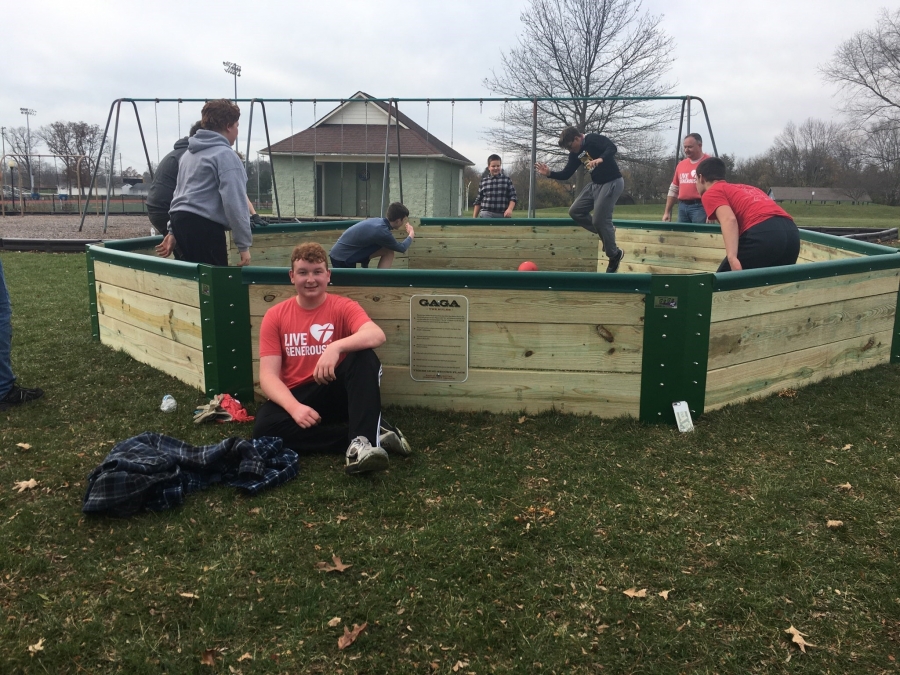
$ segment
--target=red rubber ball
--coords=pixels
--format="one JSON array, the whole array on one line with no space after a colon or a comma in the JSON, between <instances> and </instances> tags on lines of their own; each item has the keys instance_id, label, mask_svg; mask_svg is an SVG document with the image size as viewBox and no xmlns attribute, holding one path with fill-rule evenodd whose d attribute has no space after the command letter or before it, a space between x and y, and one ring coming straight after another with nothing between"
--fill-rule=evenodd
<instances>
[{"instance_id":1,"label":"red rubber ball","mask_svg":"<svg viewBox=\"0 0 900 675\"><path fill-rule=\"evenodd\" d=\"M538 271L538 267L534 262L530 261L526 261L521 263L518 267L518 271Z\"/></svg>"}]
</instances>

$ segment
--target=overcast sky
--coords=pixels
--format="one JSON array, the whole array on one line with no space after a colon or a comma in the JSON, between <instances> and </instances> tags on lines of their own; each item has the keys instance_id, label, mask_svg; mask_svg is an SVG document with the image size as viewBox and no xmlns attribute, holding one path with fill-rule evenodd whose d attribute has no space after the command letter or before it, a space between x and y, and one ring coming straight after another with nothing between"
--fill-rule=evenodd
<instances>
[{"instance_id":1,"label":"overcast sky","mask_svg":"<svg viewBox=\"0 0 900 675\"><path fill-rule=\"evenodd\" d=\"M38 25L19 12L16 30L3 31L5 60L0 89L0 126L24 126L20 106L37 110L31 128L59 120L81 120L104 125L111 101L118 97L205 98L233 96L233 78L222 70L223 60L241 64L238 98L341 98L361 90L378 97L479 97L492 95L481 83L521 34L520 12L529 4L524 0L432 2L345 0L246 3L224 0L213 3L157 0L151 3L43 1ZM808 117L837 118L835 88L824 81L817 70L852 33L874 26L884 0L746 0L742 3L645 0L644 11L663 15L662 26L676 41L675 62L669 77L675 94L697 95L706 101L719 151L746 157L764 152L789 121L801 122ZM501 105L457 104L452 117L449 103L431 105L431 130L449 144L452 129L455 147L481 166L488 151L483 131L501 111ZM147 104L140 108L152 160L157 160L157 124L159 153L165 154L179 134L176 104ZM120 134L124 164L144 168L133 114L124 116ZM288 136L290 129L289 105L271 105L272 142ZM294 104L294 132L307 128L314 118L311 104ZM181 105L181 134L199 117L199 104ZM425 125L425 107L409 105L403 110ZM254 119L253 150L262 147L262 129ZM691 130L706 131L696 117Z\"/></svg>"}]
</instances>

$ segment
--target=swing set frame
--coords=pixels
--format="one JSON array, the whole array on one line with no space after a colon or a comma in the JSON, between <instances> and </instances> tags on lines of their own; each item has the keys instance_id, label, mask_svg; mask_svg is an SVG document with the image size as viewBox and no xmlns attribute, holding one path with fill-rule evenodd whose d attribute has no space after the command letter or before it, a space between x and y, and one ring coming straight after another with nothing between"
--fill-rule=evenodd
<instances>
[{"instance_id":1,"label":"swing set frame","mask_svg":"<svg viewBox=\"0 0 900 675\"><path fill-rule=\"evenodd\" d=\"M681 105L678 135L675 154L676 159L680 157L682 137L691 133L691 102L696 101L700 103L715 156L719 156L706 105L702 98L690 95L677 96L633 97L624 96L604 97L490 97L468 98L386 98L368 97L360 99L308 98L302 99L264 98L234 99L236 103L250 103L246 144L245 169L249 164L255 106L259 105L262 115L267 147L272 147L269 129L266 104L287 103L291 106L292 140L293 136L293 103L312 103L314 112L318 103L337 103L342 106L349 101L379 102L388 104L388 119L385 150L385 166L388 162L388 138L392 108L397 121L397 163L400 202L403 202L402 165L400 142L399 103L427 103L429 114L431 103L451 103L451 115L455 114L455 103L478 103L482 105L486 102L513 103L532 103L531 168L529 181L528 218L535 218L534 201L536 174L538 104L542 102L567 101L680 101ZM112 183L122 104L132 104L151 180L154 174L137 103L154 103L154 115L159 103L178 103L180 134L180 104L185 103L207 103L209 98L119 98L112 102L98 153L102 155L110 127L113 126L108 183ZM95 162L88 195L81 213L80 231L82 230L99 169L99 162ZM275 173L273 169L272 182L275 211L278 219L282 218ZM105 199L103 233L107 231L110 197L108 192ZM382 208L386 197L386 180L382 187ZM314 171L314 194L318 195L317 179ZM157 154L159 154L157 115Z\"/></svg>"}]
</instances>

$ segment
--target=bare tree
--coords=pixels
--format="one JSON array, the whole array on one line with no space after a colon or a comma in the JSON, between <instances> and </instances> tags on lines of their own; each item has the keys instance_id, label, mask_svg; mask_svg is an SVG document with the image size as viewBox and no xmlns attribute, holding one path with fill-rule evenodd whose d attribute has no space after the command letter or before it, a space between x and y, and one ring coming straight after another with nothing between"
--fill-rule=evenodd
<instances>
[{"instance_id":1,"label":"bare tree","mask_svg":"<svg viewBox=\"0 0 900 675\"><path fill-rule=\"evenodd\" d=\"M72 122L58 121L41 127L34 134L43 141L53 154L60 155L83 155L89 159L81 163L81 182L83 192L90 183L90 172L94 162L100 161L97 156L103 135L103 131L99 125L82 122ZM67 185L71 190L71 181L76 178L76 170L77 158L63 158L66 169Z\"/></svg>"},{"instance_id":2,"label":"bare tree","mask_svg":"<svg viewBox=\"0 0 900 675\"><path fill-rule=\"evenodd\" d=\"M520 16L524 29L517 46L502 57L502 69L484 80L484 85L493 92L512 97L650 97L668 94L672 86L662 81L672 62L673 40L660 28L661 18L643 13L640 0L532 0ZM543 158L563 154L554 142L563 126L574 125L582 131L604 133L626 152L644 136L654 132L674 114L673 107L661 111L644 101L555 101L538 103L538 150ZM494 130L489 137L506 154L527 154L531 148L532 104L511 104L504 111L504 130Z\"/></svg>"},{"instance_id":3,"label":"bare tree","mask_svg":"<svg viewBox=\"0 0 900 675\"><path fill-rule=\"evenodd\" d=\"M28 177L34 168L32 164L36 160L29 155L39 153L35 146L39 146L41 138L34 134L31 135L31 146L29 150L28 132L26 126L20 127L6 127L6 142L9 146L7 150L7 154L13 157L19 166L23 176Z\"/></svg>"},{"instance_id":4,"label":"bare tree","mask_svg":"<svg viewBox=\"0 0 900 675\"><path fill-rule=\"evenodd\" d=\"M830 187L839 173L840 165L838 160L839 148L845 144L847 133L844 127L840 124L809 118L799 126L790 121L782 133L777 136L771 152L771 158L780 177L787 185L799 187Z\"/></svg>"},{"instance_id":5,"label":"bare tree","mask_svg":"<svg viewBox=\"0 0 900 675\"><path fill-rule=\"evenodd\" d=\"M838 47L830 62L820 69L825 78L840 85L845 94L844 110L862 127L870 123L879 124L890 123L900 126L900 9L893 12L882 10L874 29L861 31Z\"/></svg>"}]
</instances>

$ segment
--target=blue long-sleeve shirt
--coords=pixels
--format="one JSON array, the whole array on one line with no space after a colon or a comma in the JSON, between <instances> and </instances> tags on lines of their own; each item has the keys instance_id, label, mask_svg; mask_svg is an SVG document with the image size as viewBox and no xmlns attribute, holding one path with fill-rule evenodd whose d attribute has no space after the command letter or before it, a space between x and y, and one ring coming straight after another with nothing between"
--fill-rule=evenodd
<instances>
[{"instance_id":1,"label":"blue long-sleeve shirt","mask_svg":"<svg viewBox=\"0 0 900 675\"><path fill-rule=\"evenodd\" d=\"M355 260L360 252L372 251L372 247L385 248L402 253L407 251L413 240L410 236L401 242L397 242L387 218L371 218L362 221L352 226L345 231L331 248L330 255L333 260L346 261Z\"/></svg>"}]
</instances>

